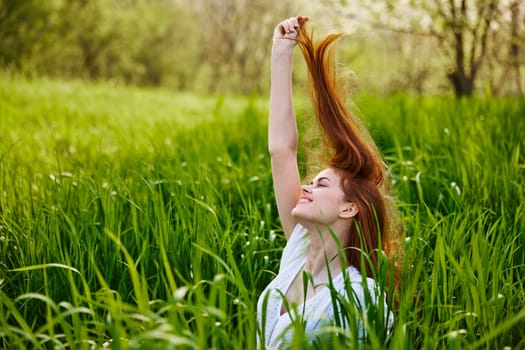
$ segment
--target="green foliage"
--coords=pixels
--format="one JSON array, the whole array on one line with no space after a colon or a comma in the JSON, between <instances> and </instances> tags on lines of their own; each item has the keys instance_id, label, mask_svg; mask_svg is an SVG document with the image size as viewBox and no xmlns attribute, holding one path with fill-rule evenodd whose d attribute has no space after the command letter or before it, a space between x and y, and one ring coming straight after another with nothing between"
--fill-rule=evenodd
<instances>
[{"instance_id":1,"label":"green foliage","mask_svg":"<svg viewBox=\"0 0 525 350\"><path fill-rule=\"evenodd\" d=\"M198 49L196 24L192 19L191 12L183 7L167 0L143 1L120 0L58 1L33 1L1 0L0 5L0 65L8 70L26 75L85 78L93 80L107 80L145 85L163 85L179 89L187 87L191 81L193 68Z\"/></svg>"},{"instance_id":2,"label":"green foliage","mask_svg":"<svg viewBox=\"0 0 525 350\"><path fill-rule=\"evenodd\" d=\"M277 268L283 241L275 207L266 144L266 98L209 97L152 90L48 81L6 80L0 80L0 332L0 348L98 348L108 341L114 349L184 348L254 349L257 329L255 310L256 299ZM393 331L386 345L376 339L369 348L499 348L524 346L522 332L525 322L524 255L525 209L524 178L525 102L521 100L422 98L400 95L387 98L360 97L356 102L392 171L392 183L405 224L402 289ZM328 330L326 342L340 344Z\"/></svg>"}]
</instances>

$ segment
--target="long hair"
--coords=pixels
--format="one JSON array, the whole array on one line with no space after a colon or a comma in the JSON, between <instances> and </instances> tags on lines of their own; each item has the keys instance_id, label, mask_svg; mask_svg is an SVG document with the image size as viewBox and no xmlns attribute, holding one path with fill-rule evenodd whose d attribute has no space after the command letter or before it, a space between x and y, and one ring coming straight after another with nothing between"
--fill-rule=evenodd
<instances>
[{"instance_id":1,"label":"long hair","mask_svg":"<svg viewBox=\"0 0 525 350\"><path fill-rule=\"evenodd\" d=\"M361 129L345 105L342 86L337 79L334 50L334 43L341 37L342 33L328 35L318 42L313 41L313 32L308 32L303 25L297 40L305 59L309 74L309 92L316 116L322 129L324 142L329 151L328 165L338 172L342 180L341 184L346 200L355 203L358 209L349 233L350 245L346 250L348 264L354 266L361 271L363 267L369 277L373 276L372 268L377 271L379 250L384 251L391 259L395 242L390 236L395 228L393 221L391 204L387 197L386 167L374 143L365 130ZM361 251L368 255L372 263L362 266L362 256ZM397 277L393 282L397 285Z\"/></svg>"}]
</instances>

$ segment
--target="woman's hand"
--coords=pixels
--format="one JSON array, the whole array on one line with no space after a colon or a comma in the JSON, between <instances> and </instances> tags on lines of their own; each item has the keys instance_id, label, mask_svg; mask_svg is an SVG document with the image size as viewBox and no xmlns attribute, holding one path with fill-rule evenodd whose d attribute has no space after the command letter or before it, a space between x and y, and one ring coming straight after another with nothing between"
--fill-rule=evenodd
<instances>
[{"instance_id":1,"label":"woman's hand","mask_svg":"<svg viewBox=\"0 0 525 350\"><path fill-rule=\"evenodd\" d=\"M296 17L291 17L279 23L275 28L273 38L273 43L275 47L277 45L292 48L297 44L296 39L299 34L301 26L303 26L310 18L307 16L298 16Z\"/></svg>"}]
</instances>

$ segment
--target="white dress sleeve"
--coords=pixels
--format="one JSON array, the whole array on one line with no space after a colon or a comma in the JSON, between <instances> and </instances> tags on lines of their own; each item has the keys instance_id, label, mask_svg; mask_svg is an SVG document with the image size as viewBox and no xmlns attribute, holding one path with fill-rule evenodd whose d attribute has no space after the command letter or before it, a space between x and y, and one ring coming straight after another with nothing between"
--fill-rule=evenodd
<instances>
[{"instance_id":1,"label":"white dress sleeve","mask_svg":"<svg viewBox=\"0 0 525 350\"><path fill-rule=\"evenodd\" d=\"M297 224L290 236L283 250L279 270L279 274L286 270L290 269L290 265L295 266L297 263L301 263L301 268L304 262L309 244L310 241L307 229L299 224Z\"/></svg>"}]
</instances>

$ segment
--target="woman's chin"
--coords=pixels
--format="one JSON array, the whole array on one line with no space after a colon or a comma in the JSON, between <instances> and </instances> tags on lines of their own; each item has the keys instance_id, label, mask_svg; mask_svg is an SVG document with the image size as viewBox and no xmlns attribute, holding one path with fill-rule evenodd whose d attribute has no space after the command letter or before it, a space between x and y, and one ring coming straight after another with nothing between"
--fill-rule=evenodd
<instances>
[{"instance_id":1,"label":"woman's chin","mask_svg":"<svg viewBox=\"0 0 525 350\"><path fill-rule=\"evenodd\" d=\"M303 225L311 220L311 216L308 212L304 210L306 208L304 208L299 205L292 209L291 214L293 218L297 220L297 222Z\"/></svg>"},{"instance_id":2,"label":"woman's chin","mask_svg":"<svg viewBox=\"0 0 525 350\"><path fill-rule=\"evenodd\" d=\"M296 218L297 219L301 217L302 215L302 207L301 209L300 205L298 205L292 209L291 213L292 217Z\"/></svg>"}]
</instances>

